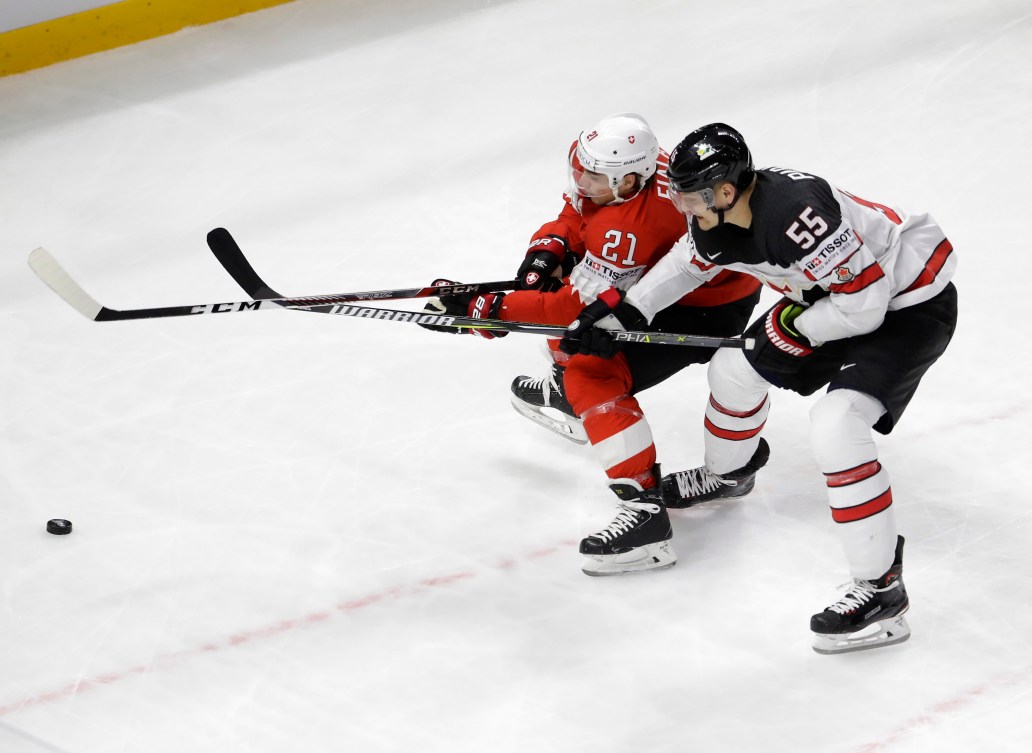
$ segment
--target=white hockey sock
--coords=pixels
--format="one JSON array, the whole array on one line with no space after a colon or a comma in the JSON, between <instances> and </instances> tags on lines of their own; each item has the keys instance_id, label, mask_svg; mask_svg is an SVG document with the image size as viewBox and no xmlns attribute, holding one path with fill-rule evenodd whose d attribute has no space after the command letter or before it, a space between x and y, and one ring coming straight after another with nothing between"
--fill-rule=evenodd
<instances>
[{"instance_id":1,"label":"white hockey sock","mask_svg":"<svg viewBox=\"0 0 1032 753\"><path fill-rule=\"evenodd\" d=\"M844 548L852 577L874 580L886 572L892 564L897 534L889 477L877 459L877 450L870 429L884 411L880 402L865 394L850 390L835 390L822 397L811 409L811 442L816 460L826 479L829 501L837 533Z\"/></svg>"},{"instance_id":2,"label":"white hockey sock","mask_svg":"<svg viewBox=\"0 0 1032 753\"><path fill-rule=\"evenodd\" d=\"M704 439L706 468L719 475L737 470L746 465L756 450L770 407L768 392L770 385L750 365L741 350L721 349L712 358L707 374L711 392L706 410Z\"/></svg>"}]
</instances>

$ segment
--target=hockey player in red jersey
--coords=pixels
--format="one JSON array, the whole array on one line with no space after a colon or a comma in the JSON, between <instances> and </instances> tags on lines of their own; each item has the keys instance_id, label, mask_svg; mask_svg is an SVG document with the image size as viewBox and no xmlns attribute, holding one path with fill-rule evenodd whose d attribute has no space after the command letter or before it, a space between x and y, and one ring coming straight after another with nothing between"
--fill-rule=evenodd
<instances>
[{"instance_id":1,"label":"hockey player in red jersey","mask_svg":"<svg viewBox=\"0 0 1032 753\"><path fill-rule=\"evenodd\" d=\"M806 172L777 168L756 170L743 137L731 127L716 122L690 133L672 153L669 171L673 203L690 218L687 237L620 300L603 292L569 329L564 348L610 356L614 351L611 331L650 317L722 270L746 271L785 296L743 333L757 341L753 351L721 349L707 369L711 392L705 419L705 465L671 476L689 503L732 495L740 472L763 447L762 433L770 405L769 389L772 385L808 396L827 384L827 391L810 409L812 450L825 479L832 518L845 551L854 582L842 598L810 619L816 652L840 653L902 642L911 634L904 616L910 604L902 578L903 539L897 532L889 477L879 460L871 429L887 435L898 422L925 372L946 349L957 324L957 292L951 280L957 260L951 245L933 219L855 197Z\"/></svg>"},{"instance_id":2,"label":"hockey player in red jersey","mask_svg":"<svg viewBox=\"0 0 1032 753\"><path fill-rule=\"evenodd\" d=\"M637 114L620 114L606 118L580 135L568 153L570 183L562 213L535 233L517 276L521 289L509 294L489 294L440 300L448 312L516 321L568 325L601 293L613 289L626 290L669 251L685 231L685 219L668 200L665 169L667 159L649 125ZM631 345L614 360L555 352L556 362L549 378L540 381L522 377L514 381L514 403L522 413L547 424L546 415L537 409L547 405L566 411L568 422L555 422L558 432L590 441L622 506L612 525L582 542L586 574L601 575L672 566L677 559L668 542L672 535L668 514L661 498L653 434L634 394L661 381L690 364L708 362L714 349ZM741 333L759 297L759 283L735 271L716 275L659 314L651 324L655 330L727 337ZM572 257L578 258L565 284L561 278L563 264ZM548 381L556 386L543 393Z\"/></svg>"}]
</instances>

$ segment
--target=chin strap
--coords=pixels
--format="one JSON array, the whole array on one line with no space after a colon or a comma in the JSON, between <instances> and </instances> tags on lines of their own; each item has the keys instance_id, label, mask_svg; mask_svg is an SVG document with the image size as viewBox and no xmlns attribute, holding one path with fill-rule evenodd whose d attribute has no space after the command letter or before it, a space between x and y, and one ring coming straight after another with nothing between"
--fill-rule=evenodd
<instances>
[{"instance_id":1,"label":"chin strap","mask_svg":"<svg viewBox=\"0 0 1032 753\"><path fill-rule=\"evenodd\" d=\"M636 182L638 187L634 193L625 198L620 197L616 186L610 185L615 199L605 206L613 206L624 203L633 199L641 193L649 183L649 179L644 178L639 175Z\"/></svg>"},{"instance_id":2,"label":"chin strap","mask_svg":"<svg viewBox=\"0 0 1032 753\"><path fill-rule=\"evenodd\" d=\"M717 214L718 220L718 226L723 225L725 221L725 212L732 210L743 193L736 188L736 195L726 208L721 209L717 209L714 207L709 207L709 209Z\"/></svg>"}]
</instances>

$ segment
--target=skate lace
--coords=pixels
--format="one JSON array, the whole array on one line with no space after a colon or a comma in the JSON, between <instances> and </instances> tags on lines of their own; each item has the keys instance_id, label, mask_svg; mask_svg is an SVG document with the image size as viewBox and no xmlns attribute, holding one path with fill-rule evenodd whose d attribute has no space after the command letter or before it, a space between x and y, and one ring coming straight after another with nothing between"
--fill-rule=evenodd
<instances>
[{"instance_id":1,"label":"skate lace","mask_svg":"<svg viewBox=\"0 0 1032 753\"><path fill-rule=\"evenodd\" d=\"M545 389L545 377L525 377L519 381L519 386L526 390L541 390L543 393Z\"/></svg>"},{"instance_id":2,"label":"skate lace","mask_svg":"<svg viewBox=\"0 0 1032 753\"><path fill-rule=\"evenodd\" d=\"M518 384L521 388L540 392L545 406L552 407L552 396L556 395L563 398L563 393L559 382L556 378L556 373L554 368L547 376L541 377L521 377Z\"/></svg>"},{"instance_id":3,"label":"skate lace","mask_svg":"<svg viewBox=\"0 0 1032 753\"><path fill-rule=\"evenodd\" d=\"M885 592L897 587L899 581L895 581L885 588L878 588L868 580L854 579L852 585L839 601L829 607L828 610L841 614L852 612L866 604L878 593ZM850 584L843 584L839 587L844 587Z\"/></svg>"},{"instance_id":4,"label":"skate lace","mask_svg":"<svg viewBox=\"0 0 1032 753\"><path fill-rule=\"evenodd\" d=\"M563 395L561 381L556 379L556 371L554 368L549 372L548 381L550 389L557 394Z\"/></svg>"},{"instance_id":5,"label":"skate lace","mask_svg":"<svg viewBox=\"0 0 1032 753\"><path fill-rule=\"evenodd\" d=\"M713 491L724 485L735 485L734 481L726 480L711 472L705 467L700 467L673 474L681 497L690 497L705 494Z\"/></svg>"},{"instance_id":6,"label":"skate lace","mask_svg":"<svg viewBox=\"0 0 1032 753\"><path fill-rule=\"evenodd\" d=\"M638 522L638 511L630 508L621 506L622 507L608 527L599 532L593 534L593 537L601 539L607 542L612 540L632 529Z\"/></svg>"},{"instance_id":7,"label":"skate lace","mask_svg":"<svg viewBox=\"0 0 1032 753\"><path fill-rule=\"evenodd\" d=\"M543 390L546 377L524 377L519 379L518 385L522 388L529 389Z\"/></svg>"}]
</instances>

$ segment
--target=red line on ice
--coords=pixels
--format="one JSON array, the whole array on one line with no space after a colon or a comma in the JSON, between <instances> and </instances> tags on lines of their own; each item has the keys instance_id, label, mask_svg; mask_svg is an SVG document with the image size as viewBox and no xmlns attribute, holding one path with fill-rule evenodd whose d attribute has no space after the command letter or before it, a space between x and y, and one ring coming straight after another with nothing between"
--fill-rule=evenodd
<instances>
[{"instance_id":1,"label":"red line on ice","mask_svg":"<svg viewBox=\"0 0 1032 753\"><path fill-rule=\"evenodd\" d=\"M114 684L135 675L144 674L159 668L176 664L184 660L269 638L332 619L336 613L347 614L393 599L417 596L431 589L476 578L483 570L466 570L424 579L408 585L397 586L338 603L333 608L318 611L297 618L287 619L262 627L235 633L222 640L206 642L196 648L158 656L148 665L140 665L119 671L107 672L91 677L85 677L58 688L0 706L0 717L31 707L71 698L83 692ZM559 546L542 548L526 553L519 557L500 560L494 565L494 569L510 569L519 563L532 561L554 554L571 545L571 541L565 541Z\"/></svg>"},{"instance_id":2,"label":"red line on ice","mask_svg":"<svg viewBox=\"0 0 1032 753\"><path fill-rule=\"evenodd\" d=\"M889 749L915 730L922 727L930 727L940 722L945 715L958 712L978 701L989 692L999 687L1014 686L1024 683L1032 677L1032 667L1027 667L1020 671L998 676L993 679L974 686L932 706L929 710L905 721L890 732L888 736L881 740L865 744L855 750L855 753L875 753Z\"/></svg>"}]
</instances>

